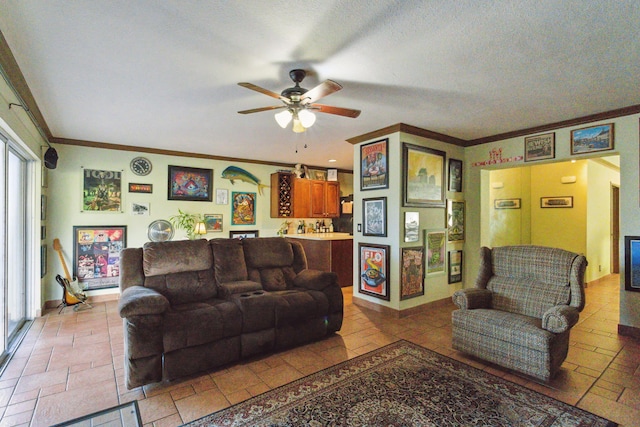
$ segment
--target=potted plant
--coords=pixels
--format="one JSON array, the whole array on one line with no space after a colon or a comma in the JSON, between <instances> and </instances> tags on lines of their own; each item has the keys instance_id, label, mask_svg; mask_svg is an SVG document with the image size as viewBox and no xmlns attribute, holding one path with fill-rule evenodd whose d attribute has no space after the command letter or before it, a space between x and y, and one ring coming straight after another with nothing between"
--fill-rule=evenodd
<instances>
[{"instance_id":1,"label":"potted plant","mask_svg":"<svg viewBox=\"0 0 640 427\"><path fill-rule=\"evenodd\" d=\"M197 234L196 231L197 224L202 222L202 218L200 214L192 214L184 212L179 209L179 213L175 215L170 217L169 219L176 229L183 229L186 231L187 235L190 240L194 240Z\"/></svg>"}]
</instances>

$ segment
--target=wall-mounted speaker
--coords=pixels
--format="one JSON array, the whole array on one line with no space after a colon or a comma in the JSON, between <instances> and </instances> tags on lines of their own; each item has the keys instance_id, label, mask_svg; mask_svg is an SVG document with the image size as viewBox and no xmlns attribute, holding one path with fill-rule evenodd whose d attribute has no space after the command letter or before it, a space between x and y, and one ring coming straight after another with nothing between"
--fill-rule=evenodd
<instances>
[{"instance_id":1,"label":"wall-mounted speaker","mask_svg":"<svg viewBox=\"0 0 640 427\"><path fill-rule=\"evenodd\" d=\"M51 169L55 169L57 166L58 156L57 152L53 147L49 147L45 153L44 158L44 163L46 168Z\"/></svg>"}]
</instances>

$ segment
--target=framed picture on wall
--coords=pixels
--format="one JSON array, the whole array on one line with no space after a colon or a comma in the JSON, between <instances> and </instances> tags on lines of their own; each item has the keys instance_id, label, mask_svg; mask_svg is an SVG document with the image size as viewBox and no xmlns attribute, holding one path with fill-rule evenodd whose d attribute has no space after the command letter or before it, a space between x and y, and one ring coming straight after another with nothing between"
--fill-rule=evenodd
<instances>
[{"instance_id":1,"label":"framed picture on wall","mask_svg":"<svg viewBox=\"0 0 640 427\"><path fill-rule=\"evenodd\" d=\"M449 284L461 282L462 280L463 250L452 250L448 252L448 282Z\"/></svg>"},{"instance_id":2,"label":"framed picture on wall","mask_svg":"<svg viewBox=\"0 0 640 427\"><path fill-rule=\"evenodd\" d=\"M464 223L465 223L465 201L447 200L447 222L448 242L459 242L464 241L465 235Z\"/></svg>"},{"instance_id":3,"label":"framed picture on wall","mask_svg":"<svg viewBox=\"0 0 640 427\"><path fill-rule=\"evenodd\" d=\"M419 241L419 212L405 212L405 223L404 242L415 242Z\"/></svg>"},{"instance_id":4,"label":"framed picture on wall","mask_svg":"<svg viewBox=\"0 0 640 427\"><path fill-rule=\"evenodd\" d=\"M448 162L448 174L449 178L448 181L449 185L448 190L452 192L462 192L463 162L460 160L450 158Z\"/></svg>"},{"instance_id":5,"label":"framed picture on wall","mask_svg":"<svg viewBox=\"0 0 640 427\"><path fill-rule=\"evenodd\" d=\"M73 261L74 275L78 280L81 288L90 290L115 287L119 286L120 266L120 251L126 247L127 231L127 226L73 226Z\"/></svg>"},{"instance_id":6,"label":"framed picture on wall","mask_svg":"<svg viewBox=\"0 0 640 427\"><path fill-rule=\"evenodd\" d=\"M256 221L256 193L246 192L232 192L231 202L231 225L255 225Z\"/></svg>"},{"instance_id":7,"label":"framed picture on wall","mask_svg":"<svg viewBox=\"0 0 640 427\"><path fill-rule=\"evenodd\" d=\"M400 299L403 300L413 298L419 296L424 295L424 276L425 272L424 259L424 247L419 246L417 247L406 247L401 249L401 268Z\"/></svg>"},{"instance_id":8,"label":"framed picture on wall","mask_svg":"<svg viewBox=\"0 0 640 427\"><path fill-rule=\"evenodd\" d=\"M236 231L230 231L229 233L229 237L231 238L240 239L251 238L255 238L259 237L259 230L240 230Z\"/></svg>"},{"instance_id":9,"label":"framed picture on wall","mask_svg":"<svg viewBox=\"0 0 640 427\"><path fill-rule=\"evenodd\" d=\"M526 137L524 139L525 156L524 157L525 162L549 159L555 159L555 132L550 133Z\"/></svg>"},{"instance_id":10,"label":"framed picture on wall","mask_svg":"<svg viewBox=\"0 0 640 427\"><path fill-rule=\"evenodd\" d=\"M381 140L365 144L360 147L361 183L360 188L362 191L367 190L384 189L389 187L388 176L388 139Z\"/></svg>"},{"instance_id":11,"label":"framed picture on wall","mask_svg":"<svg viewBox=\"0 0 640 427\"><path fill-rule=\"evenodd\" d=\"M213 170L198 168L168 165L168 200L199 201L212 201Z\"/></svg>"},{"instance_id":12,"label":"framed picture on wall","mask_svg":"<svg viewBox=\"0 0 640 427\"><path fill-rule=\"evenodd\" d=\"M630 291L635 291L640 292L640 236L625 236L625 290Z\"/></svg>"},{"instance_id":13,"label":"framed picture on wall","mask_svg":"<svg viewBox=\"0 0 640 427\"><path fill-rule=\"evenodd\" d=\"M446 260L446 230L425 230L426 262L426 275L429 276L442 274L445 272Z\"/></svg>"},{"instance_id":14,"label":"framed picture on wall","mask_svg":"<svg viewBox=\"0 0 640 427\"><path fill-rule=\"evenodd\" d=\"M614 147L614 124L612 123L584 128L571 131L571 155L601 151L612 150Z\"/></svg>"},{"instance_id":15,"label":"framed picture on wall","mask_svg":"<svg viewBox=\"0 0 640 427\"><path fill-rule=\"evenodd\" d=\"M405 143L403 143L403 205L413 207L445 207L445 167L446 153L442 151L436 150L426 147Z\"/></svg>"},{"instance_id":16,"label":"framed picture on wall","mask_svg":"<svg viewBox=\"0 0 640 427\"><path fill-rule=\"evenodd\" d=\"M122 199L122 169L117 171L92 169L82 167L82 183L83 187L82 208L82 212L123 212Z\"/></svg>"},{"instance_id":17,"label":"framed picture on wall","mask_svg":"<svg viewBox=\"0 0 640 427\"><path fill-rule=\"evenodd\" d=\"M359 243L359 281L358 292L364 294L373 296L388 301L390 300L390 288L389 284L388 271L390 263L390 253L389 255L390 246L363 243Z\"/></svg>"},{"instance_id":18,"label":"framed picture on wall","mask_svg":"<svg viewBox=\"0 0 640 427\"><path fill-rule=\"evenodd\" d=\"M214 232L223 232L223 214L203 214L203 221L204 221L207 233Z\"/></svg>"},{"instance_id":19,"label":"framed picture on wall","mask_svg":"<svg viewBox=\"0 0 640 427\"><path fill-rule=\"evenodd\" d=\"M375 198L363 199L363 224L364 226L363 235L368 236L379 236L383 237L387 236L386 215L386 207L387 197Z\"/></svg>"}]
</instances>

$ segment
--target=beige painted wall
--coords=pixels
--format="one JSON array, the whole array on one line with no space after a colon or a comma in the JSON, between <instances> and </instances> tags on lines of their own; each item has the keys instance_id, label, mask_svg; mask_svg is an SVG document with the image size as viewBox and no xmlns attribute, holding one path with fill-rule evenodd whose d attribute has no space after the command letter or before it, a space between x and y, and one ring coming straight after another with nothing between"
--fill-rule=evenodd
<instances>
[{"instance_id":1,"label":"beige painted wall","mask_svg":"<svg viewBox=\"0 0 640 427\"><path fill-rule=\"evenodd\" d=\"M263 189L263 194L259 194L257 185L240 181L231 182L221 177L222 171L228 166L233 165L245 169L260 179L263 184L270 184L270 175L283 167L277 166L185 157L180 157L66 145L56 145L60 158L57 169L49 173L49 204L48 241L59 237L70 269L73 255L73 225L127 225L127 247L140 247L148 241L147 232L149 223L158 219L166 219L182 210L190 213L223 214L223 232L205 234L206 239L228 237L230 230L259 230L260 236L275 236L284 219L270 218L270 188ZM229 199L234 191L254 192L257 196L255 225L230 226L231 204L219 205L214 202L176 201L167 200L168 165L174 165L213 169L213 188L229 189ZM92 169L123 170L123 197L124 213L81 212L82 167ZM49 273L44 279L44 301L59 299L59 288L54 279L61 267L56 255L49 252ZM134 175L129 168L130 160L139 155L146 157L154 164L150 175L142 177ZM127 193L128 182L153 184L153 194ZM150 203L150 216L132 215L131 202ZM338 173L342 191L351 191L353 179L350 174ZM117 287L103 290L92 290L89 295L118 293ZM177 229L173 240L186 239L186 232ZM290 228L291 233L295 230L295 219Z\"/></svg>"},{"instance_id":2,"label":"beige painted wall","mask_svg":"<svg viewBox=\"0 0 640 427\"><path fill-rule=\"evenodd\" d=\"M640 205L638 191L639 173L638 169L639 147L639 115L635 114L601 122L595 122L591 124L615 123L615 149L610 151L576 156L570 155L570 130L588 126L568 127L555 130L556 138L556 157L554 162L576 159L580 160L592 157L620 155L620 229L621 239L620 252L621 274L620 309L620 324L640 328L640 293L624 291L624 257L623 236L628 235L637 235L640 225ZM481 214L489 202L488 190L483 190L482 182L488 182L487 175L482 172L526 165L522 159L524 147L524 136L471 147L465 148L465 192L467 212L467 234L465 244L465 287L472 287L474 278L479 266L478 249L488 236L481 235L481 230L487 231L487 221L483 223ZM489 163L491 150L501 150L501 162ZM544 160L541 164L552 163Z\"/></svg>"}]
</instances>

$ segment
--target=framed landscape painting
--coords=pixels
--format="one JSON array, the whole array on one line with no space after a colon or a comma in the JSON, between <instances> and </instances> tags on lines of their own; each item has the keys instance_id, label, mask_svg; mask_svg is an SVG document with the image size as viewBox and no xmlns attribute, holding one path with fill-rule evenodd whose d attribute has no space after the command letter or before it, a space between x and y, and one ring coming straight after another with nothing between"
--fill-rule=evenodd
<instances>
[{"instance_id":1,"label":"framed landscape painting","mask_svg":"<svg viewBox=\"0 0 640 427\"><path fill-rule=\"evenodd\" d=\"M571 131L571 155L601 151L612 150L614 147L614 124L612 123L584 128Z\"/></svg>"},{"instance_id":2,"label":"framed landscape painting","mask_svg":"<svg viewBox=\"0 0 640 427\"><path fill-rule=\"evenodd\" d=\"M403 145L403 190L404 194L403 205L413 207L445 207L445 167L446 153L442 151L436 150L426 147L405 143Z\"/></svg>"},{"instance_id":3,"label":"framed landscape painting","mask_svg":"<svg viewBox=\"0 0 640 427\"><path fill-rule=\"evenodd\" d=\"M389 284L388 271L390 263L390 246L363 243L359 243L359 281L358 292L389 301L390 299L390 288Z\"/></svg>"}]
</instances>

